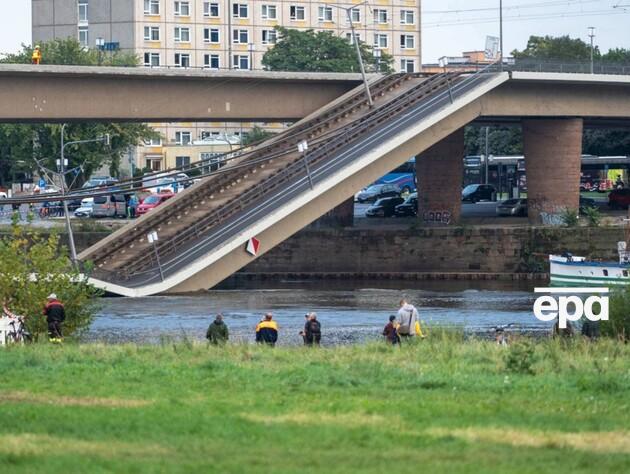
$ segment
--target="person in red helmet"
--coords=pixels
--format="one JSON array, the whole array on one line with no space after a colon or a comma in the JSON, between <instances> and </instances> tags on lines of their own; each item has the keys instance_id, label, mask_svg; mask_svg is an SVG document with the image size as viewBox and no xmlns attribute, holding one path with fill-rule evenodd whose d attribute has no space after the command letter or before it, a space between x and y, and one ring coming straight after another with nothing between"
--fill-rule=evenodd
<instances>
[{"instance_id":1,"label":"person in red helmet","mask_svg":"<svg viewBox=\"0 0 630 474\"><path fill-rule=\"evenodd\" d=\"M61 326L65 318L65 312L64 305L57 298L56 294L52 293L47 298L47 303L44 308L43 313L47 319L49 337L49 341L55 343L60 343L62 340L62 335Z\"/></svg>"}]
</instances>

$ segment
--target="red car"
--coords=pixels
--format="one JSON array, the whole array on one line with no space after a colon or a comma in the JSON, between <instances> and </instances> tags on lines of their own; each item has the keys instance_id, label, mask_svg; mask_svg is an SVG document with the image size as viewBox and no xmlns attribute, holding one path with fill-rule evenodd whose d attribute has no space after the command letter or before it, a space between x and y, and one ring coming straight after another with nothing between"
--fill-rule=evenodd
<instances>
[{"instance_id":1,"label":"red car","mask_svg":"<svg viewBox=\"0 0 630 474\"><path fill-rule=\"evenodd\" d=\"M164 192L166 193L157 193L151 194L144 199L141 204L139 204L136 210L136 215L140 216L157 207L175 195L174 193Z\"/></svg>"},{"instance_id":2,"label":"red car","mask_svg":"<svg viewBox=\"0 0 630 474\"><path fill-rule=\"evenodd\" d=\"M616 189L610 192L608 196L608 203L610 208L615 209L627 209L630 204L630 188L624 188L620 189Z\"/></svg>"}]
</instances>

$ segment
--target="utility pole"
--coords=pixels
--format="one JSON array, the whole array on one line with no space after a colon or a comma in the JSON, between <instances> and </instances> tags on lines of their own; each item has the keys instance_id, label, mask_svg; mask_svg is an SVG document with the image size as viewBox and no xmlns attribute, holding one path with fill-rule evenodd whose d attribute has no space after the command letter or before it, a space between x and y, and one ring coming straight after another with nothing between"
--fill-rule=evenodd
<instances>
[{"instance_id":1,"label":"utility pole","mask_svg":"<svg viewBox=\"0 0 630 474\"><path fill-rule=\"evenodd\" d=\"M588 27L589 32L588 36L590 37L590 73L594 75L594 39L595 35L594 33L595 27Z\"/></svg>"},{"instance_id":2,"label":"utility pole","mask_svg":"<svg viewBox=\"0 0 630 474\"><path fill-rule=\"evenodd\" d=\"M503 71L503 59L504 61L503 54L504 51L503 46L503 19L502 0L499 0L499 9L500 19L499 17L500 25L500 30L499 34L500 42L500 71Z\"/></svg>"},{"instance_id":3,"label":"utility pole","mask_svg":"<svg viewBox=\"0 0 630 474\"><path fill-rule=\"evenodd\" d=\"M370 107L373 107L373 102L368 82L366 78L364 65L361 53L358 39L355 32L354 26L352 21L351 12L354 8L357 8L369 2L366 1L349 7L344 7L334 4L325 4L325 6L333 7L346 12L347 17L350 27L352 40L355 46L356 51L362 77L368 102Z\"/></svg>"}]
</instances>

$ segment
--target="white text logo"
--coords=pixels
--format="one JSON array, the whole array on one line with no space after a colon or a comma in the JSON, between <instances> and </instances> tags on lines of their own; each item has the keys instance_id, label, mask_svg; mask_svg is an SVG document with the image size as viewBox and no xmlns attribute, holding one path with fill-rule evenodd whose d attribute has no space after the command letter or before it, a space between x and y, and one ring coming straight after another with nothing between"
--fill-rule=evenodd
<instances>
[{"instance_id":1,"label":"white text logo","mask_svg":"<svg viewBox=\"0 0 630 474\"><path fill-rule=\"evenodd\" d=\"M608 320L609 316L609 300L608 296L596 296L592 293L608 293L608 288L535 288L534 293L547 293L547 295L541 296L536 299L533 307L534 315L541 321L551 321L557 318L559 323L559 328L563 329L567 327L567 321L576 321L580 319L584 316L591 321ZM578 296L580 294L592 294L584 300ZM565 294L556 298L552 294ZM594 312L597 307L599 310L597 314ZM569 312L571 307L572 312Z\"/></svg>"}]
</instances>

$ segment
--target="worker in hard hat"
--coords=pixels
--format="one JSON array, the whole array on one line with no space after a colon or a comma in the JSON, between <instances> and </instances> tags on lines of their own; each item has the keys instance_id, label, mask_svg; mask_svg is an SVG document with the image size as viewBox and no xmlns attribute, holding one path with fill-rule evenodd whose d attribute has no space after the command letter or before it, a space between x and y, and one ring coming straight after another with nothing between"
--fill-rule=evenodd
<instances>
[{"instance_id":1,"label":"worker in hard hat","mask_svg":"<svg viewBox=\"0 0 630 474\"><path fill-rule=\"evenodd\" d=\"M42 55L41 50L39 45L36 45L34 51L33 49L32 58L32 64L34 64L39 65L41 61L42 57Z\"/></svg>"}]
</instances>

